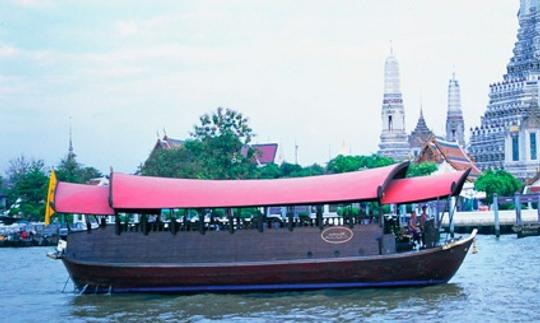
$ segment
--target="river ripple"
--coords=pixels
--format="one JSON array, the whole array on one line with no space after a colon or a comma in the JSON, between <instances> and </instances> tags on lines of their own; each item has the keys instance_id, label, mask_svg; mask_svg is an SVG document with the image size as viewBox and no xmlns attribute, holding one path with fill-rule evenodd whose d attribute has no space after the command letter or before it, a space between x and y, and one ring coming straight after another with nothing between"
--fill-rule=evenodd
<instances>
[{"instance_id":1,"label":"river ripple","mask_svg":"<svg viewBox=\"0 0 540 323\"><path fill-rule=\"evenodd\" d=\"M228 295L205 294L189 296L135 295L95 295L79 296L72 292L72 285L68 284L67 292L60 293L68 275L61 262L45 258L46 248L0 249L0 294L1 308L0 321L11 322L75 321L88 322L123 321L236 321L240 322L299 321L386 321L390 320L407 321L540 321L540 237L532 237L518 240L513 236L503 236L498 240L492 236L480 236L477 243L480 253L468 255L459 271L449 284L438 286L419 288L337 290L306 292L232 294Z\"/></svg>"}]
</instances>

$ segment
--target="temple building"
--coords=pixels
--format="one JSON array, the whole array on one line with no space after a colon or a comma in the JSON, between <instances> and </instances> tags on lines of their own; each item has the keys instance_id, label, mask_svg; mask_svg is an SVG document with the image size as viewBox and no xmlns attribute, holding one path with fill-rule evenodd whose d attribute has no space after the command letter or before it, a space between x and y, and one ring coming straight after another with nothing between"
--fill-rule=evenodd
<instances>
[{"instance_id":1,"label":"temple building","mask_svg":"<svg viewBox=\"0 0 540 323\"><path fill-rule=\"evenodd\" d=\"M439 138L428 126L425 120L422 107L415 128L408 136L405 129L405 114L400 84L399 64L392 52L385 62L385 76L382 112L382 131L379 146L379 154L399 161L407 159L414 160L418 162L427 161L435 162L442 167L446 165L456 171L469 167L473 168L473 172L476 176L480 171L465 151L464 124L459 83L454 73L449 82L446 127L446 134Z\"/></svg>"},{"instance_id":2,"label":"temple building","mask_svg":"<svg viewBox=\"0 0 540 323\"><path fill-rule=\"evenodd\" d=\"M426 144L416 159L417 162L432 162L438 165L438 169L437 173L449 173L457 171L462 171L471 168L470 179L474 179L479 176L481 172L475 164L469 157L462 147L456 142L450 142L433 136Z\"/></svg>"},{"instance_id":3,"label":"temple building","mask_svg":"<svg viewBox=\"0 0 540 323\"><path fill-rule=\"evenodd\" d=\"M384 91L381 118L382 116L382 132L380 136L379 150L378 154L400 161L410 158L410 148L407 134L405 128L405 115L400 83L399 64L391 49L390 57L389 55L385 61L384 78Z\"/></svg>"},{"instance_id":4,"label":"temple building","mask_svg":"<svg viewBox=\"0 0 540 323\"><path fill-rule=\"evenodd\" d=\"M259 166L263 166L269 164L275 163L279 146L277 143L264 143L260 144L250 144L250 147L254 149L255 151L252 162ZM161 139L158 134L157 142L155 144L149 156L151 157L156 151L163 150L167 150L179 148L184 144L183 140L171 138L165 133ZM248 151L247 147L243 147L241 152L245 157Z\"/></svg>"},{"instance_id":5,"label":"temple building","mask_svg":"<svg viewBox=\"0 0 540 323\"><path fill-rule=\"evenodd\" d=\"M159 138L159 136L158 135L157 141L151 153L151 155L156 151L164 149L165 150L171 149L178 148L182 146L184 142L183 140L175 139L168 137L167 134L164 134L163 138Z\"/></svg>"},{"instance_id":6,"label":"temple building","mask_svg":"<svg viewBox=\"0 0 540 323\"><path fill-rule=\"evenodd\" d=\"M522 179L531 178L536 174L540 165L537 153L538 149L538 126L540 70L540 39L538 31L540 27L540 0L521 0L518 16L520 26L513 52L514 54L507 66L507 72L503 77L502 81L490 85L489 103L479 126L471 130L471 137L469 145L469 151L479 167L483 170L490 168L505 168L514 175Z\"/></svg>"},{"instance_id":7,"label":"temple building","mask_svg":"<svg viewBox=\"0 0 540 323\"><path fill-rule=\"evenodd\" d=\"M420 110L420 115L415 128L411 133L408 140L411 152L412 152L412 156L415 160L418 157L421 151L424 147L431 139L435 137L434 133L429 129L424 118L422 107Z\"/></svg>"},{"instance_id":8,"label":"temple building","mask_svg":"<svg viewBox=\"0 0 540 323\"><path fill-rule=\"evenodd\" d=\"M538 140L540 133L540 111L532 111L526 117L512 125L505 133L504 143L505 149L505 158L504 165L505 169L521 179L530 179L535 177L540 170L540 166L538 152Z\"/></svg>"},{"instance_id":9,"label":"temple building","mask_svg":"<svg viewBox=\"0 0 540 323\"><path fill-rule=\"evenodd\" d=\"M446 140L452 142L457 142L463 147L465 146L464 129L464 122L463 115L461 107L461 99L459 82L456 78L454 73L451 80L449 81L448 92L448 104L446 126Z\"/></svg>"}]
</instances>

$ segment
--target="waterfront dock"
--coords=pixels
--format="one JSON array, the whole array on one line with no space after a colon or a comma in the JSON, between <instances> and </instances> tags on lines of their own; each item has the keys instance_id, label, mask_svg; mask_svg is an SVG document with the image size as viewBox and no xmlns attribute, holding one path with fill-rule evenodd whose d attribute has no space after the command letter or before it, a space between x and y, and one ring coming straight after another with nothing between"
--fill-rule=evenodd
<instances>
[{"instance_id":1,"label":"waterfront dock","mask_svg":"<svg viewBox=\"0 0 540 323\"><path fill-rule=\"evenodd\" d=\"M478 228L480 234L495 234L495 224L496 224L494 212L491 210L487 211L455 212L453 221L456 233L466 233L471 232L473 228ZM499 210L499 216L500 234L514 234L513 228L516 224L516 210ZM536 209L526 209L521 211L521 218L524 225L534 225L538 223L538 213ZM442 226L445 230L449 230L449 221L448 216L445 216L442 221Z\"/></svg>"}]
</instances>

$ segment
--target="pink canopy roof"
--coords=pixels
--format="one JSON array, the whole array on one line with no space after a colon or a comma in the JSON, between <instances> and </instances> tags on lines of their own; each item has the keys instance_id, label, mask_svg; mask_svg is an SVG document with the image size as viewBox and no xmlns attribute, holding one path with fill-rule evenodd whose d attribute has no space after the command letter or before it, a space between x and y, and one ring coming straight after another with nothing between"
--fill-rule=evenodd
<instances>
[{"instance_id":1,"label":"pink canopy roof","mask_svg":"<svg viewBox=\"0 0 540 323\"><path fill-rule=\"evenodd\" d=\"M62 182L58 182L55 192L54 204L53 207L56 212L61 213L74 213L81 214L104 215L111 215L115 214L114 210L110 207L108 202L109 194L109 186L101 186L77 184Z\"/></svg>"},{"instance_id":2,"label":"pink canopy roof","mask_svg":"<svg viewBox=\"0 0 540 323\"><path fill-rule=\"evenodd\" d=\"M382 204L394 204L419 202L447 197L450 195L458 195L470 171L470 170L446 174L427 176L399 179L392 181L385 191L382 200Z\"/></svg>"},{"instance_id":3,"label":"pink canopy roof","mask_svg":"<svg viewBox=\"0 0 540 323\"><path fill-rule=\"evenodd\" d=\"M111 179L111 200L113 208L119 210L137 210L171 208L203 208L290 205L347 202L351 201L374 200L378 198L384 189L393 178L399 178L404 176L408 163L403 163L385 167L343 174L270 180L203 180L162 178L130 175L119 173L113 173Z\"/></svg>"}]
</instances>

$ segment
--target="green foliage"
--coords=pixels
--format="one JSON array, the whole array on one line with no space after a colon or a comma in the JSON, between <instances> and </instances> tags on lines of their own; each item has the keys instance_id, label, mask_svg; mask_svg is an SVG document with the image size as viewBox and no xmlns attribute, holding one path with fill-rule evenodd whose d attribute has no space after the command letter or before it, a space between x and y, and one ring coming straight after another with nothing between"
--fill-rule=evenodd
<instances>
[{"instance_id":1,"label":"green foliage","mask_svg":"<svg viewBox=\"0 0 540 323\"><path fill-rule=\"evenodd\" d=\"M269 164L257 169L257 178L264 179L289 178L287 177L301 177L323 175L325 172L325 168L317 164L314 164L306 167L302 167L301 165L283 162L280 167L275 164Z\"/></svg>"},{"instance_id":2,"label":"green foliage","mask_svg":"<svg viewBox=\"0 0 540 323\"><path fill-rule=\"evenodd\" d=\"M292 177L291 175L302 171L302 166L295 164L284 162L280 165L281 176L279 177Z\"/></svg>"},{"instance_id":3,"label":"green foliage","mask_svg":"<svg viewBox=\"0 0 540 323\"><path fill-rule=\"evenodd\" d=\"M348 172L355 171L366 168L373 168L386 166L396 163L392 158L376 155L367 156L346 156L340 155L335 158L328 163L327 168L328 173L343 173Z\"/></svg>"},{"instance_id":4,"label":"green foliage","mask_svg":"<svg viewBox=\"0 0 540 323\"><path fill-rule=\"evenodd\" d=\"M302 168L293 172L289 173L289 177L298 177L315 176L322 175L325 173L325 169L321 166L317 164L313 164L313 165Z\"/></svg>"},{"instance_id":5,"label":"green foliage","mask_svg":"<svg viewBox=\"0 0 540 323\"><path fill-rule=\"evenodd\" d=\"M218 209L212 209L212 215L217 218L221 218L225 217L226 213L225 209L220 208Z\"/></svg>"},{"instance_id":6,"label":"green foliage","mask_svg":"<svg viewBox=\"0 0 540 323\"><path fill-rule=\"evenodd\" d=\"M23 218L36 221L42 220L44 215L45 201L47 190L48 178L45 174L44 160L28 160L22 156L10 161L7 173L9 182L7 190L8 203L12 206L10 210L10 215L16 215L21 214Z\"/></svg>"},{"instance_id":7,"label":"green foliage","mask_svg":"<svg viewBox=\"0 0 540 323\"><path fill-rule=\"evenodd\" d=\"M233 179L254 178L256 174L256 166L252 161L254 152L252 148L246 148L254 135L247 123L247 119L241 113L228 109L218 108L216 112L201 116L199 124L194 126L194 130L192 134L192 139L187 141L179 148L167 150L156 150L139 169L139 174L168 177L196 178L207 179ZM244 155L242 149L246 150Z\"/></svg>"},{"instance_id":8,"label":"green foliage","mask_svg":"<svg viewBox=\"0 0 540 323\"><path fill-rule=\"evenodd\" d=\"M411 163L407 171L407 177L410 177L425 176L429 175L436 171L438 168L436 164L432 162L424 162L422 163Z\"/></svg>"},{"instance_id":9,"label":"green foliage","mask_svg":"<svg viewBox=\"0 0 540 323\"><path fill-rule=\"evenodd\" d=\"M76 154L70 151L65 158L61 160L56 170L58 179L62 181L74 183L84 183L88 182L91 178L98 178L104 176L98 170L93 167L86 167L76 161Z\"/></svg>"},{"instance_id":10,"label":"green foliage","mask_svg":"<svg viewBox=\"0 0 540 323\"><path fill-rule=\"evenodd\" d=\"M222 107L218 107L216 111L211 114L205 114L199 118L200 124L194 126L194 132L192 133L192 137L198 140L203 141L210 138L220 138L224 136L230 136L238 139L241 145L246 145L250 143L254 135L252 130L248 125L248 119L241 114L241 113L231 109L223 109Z\"/></svg>"},{"instance_id":11,"label":"green foliage","mask_svg":"<svg viewBox=\"0 0 540 323\"><path fill-rule=\"evenodd\" d=\"M350 204L349 206L339 207L338 206L337 213L338 215L344 217L355 217L360 215L360 209L357 207L352 207Z\"/></svg>"},{"instance_id":12,"label":"green foliage","mask_svg":"<svg viewBox=\"0 0 540 323\"><path fill-rule=\"evenodd\" d=\"M310 214L307 212L299 212L298 214L298 218L302 220L309 220L310 218Z\"/></svg>"},{"instance_id":13,"label":"green foliage","mask_svg":"<svg viewBox=\"0 0 540 323\"><path fill-rule=\"evenodd\" d=\"M486 192L487 197L487 201L490 205L493 200L493 195L496 194L500 196L505 196L512 195L518 191L522 189L522 183L516 178L511 174L503 170L488 170L479 176L475 183L475 190L480 191Z\"/></svg>"},{"instance_id":14,"label":"green foliage","mask_svg":"<svg viewBox=\"0 0 540 323\"><path fill-rule=\"evenodd\" d=\"M271 163L273 164L268 164L261 167L257 169L257 178L264 179L274 179L282 177L282 173L281 169L278 165Z\"/></svg>"},{"instance_id":15,"label":"green foliage","mask_svg":"<svg viewBox=\"0 0 540 323\"><path fill-rule=\"evenodd\" d=\"M202 163L197 157L200 155L201 143L194 141L185 141L182 147L167 150L163 149L155 150L151 155L139 169L137 173L147 176L154 176L180 178L201 178L204 171Z\"/></svg>"},{"instance_id":16,"label":"green foliage","mask_svg":"<svg viewBox=\"0 0 540 323\"><path fill-rule=\"evenodd\" d=\"M255 177L256 166L252 161L254 154L254 150L248 146L254 136L253 130L248 125L248 119L239 112L229 109L224 109L220 107L214 113L201 116L199 125L194 126L193 138L201 143L198 157L204 169L204 173L200 177L212 179L232 179L251 178ZM242 149L246 150L245 154L242 153Z\"/></svg>"},{"instance_id":17,"label":"green foliage","mask_svg":"<svg viewBox=\"0 0 540 323\"><path fill-rule=\"evenodd\" d=\"M238 216L243 219L248 218L252 218L252 217L260 215L260 213L259 209L253 207L251 208L239 208L233 209L233 213L234 217L237 217Z\"/></svg>"}]
</instances>

